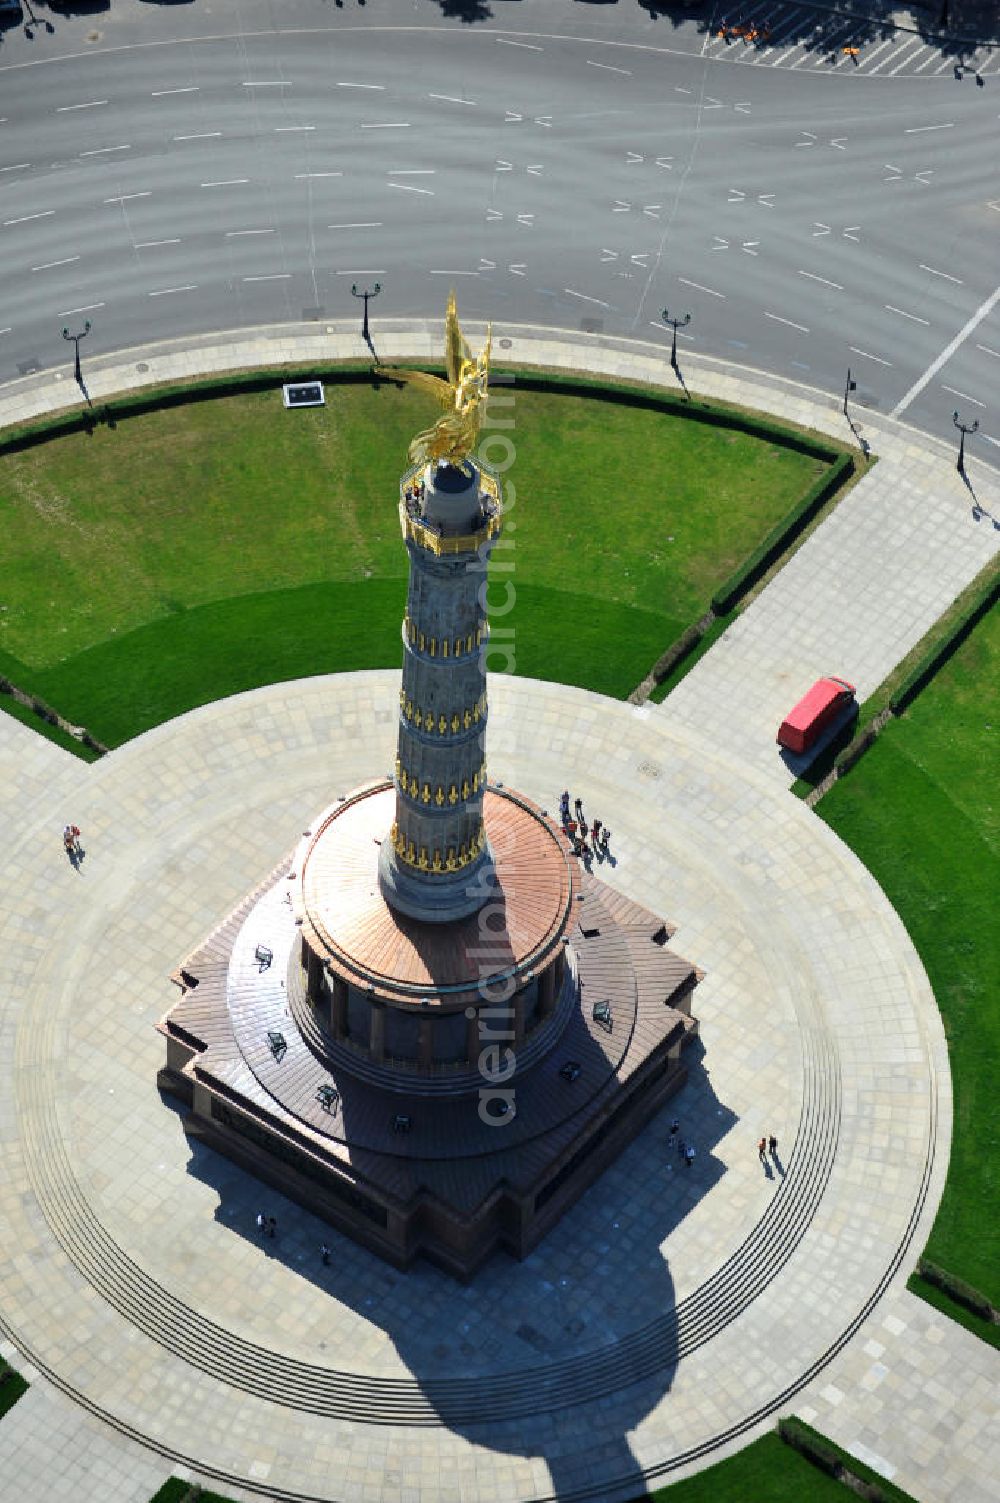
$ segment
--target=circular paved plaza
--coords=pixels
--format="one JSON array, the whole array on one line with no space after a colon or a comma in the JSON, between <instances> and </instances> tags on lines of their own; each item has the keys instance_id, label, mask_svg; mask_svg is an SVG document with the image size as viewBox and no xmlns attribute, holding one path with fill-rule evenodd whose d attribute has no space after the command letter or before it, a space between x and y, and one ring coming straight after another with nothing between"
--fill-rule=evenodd
<instances>
[{"instance_id":1,"label":"circular paved plaza","mask_svg":"<svg viewBox=\"0 0 1000 1503\"><path fill-rule=\"evenodd\" d=\"M835 1356L891 1281L903 1279L929 1229L946 1168L951 1103L943 1035L931 991L907 934L871 876L815 815L788 793L668 716L555 685L501 677L491 682L490 773L552 809L565 786L615 832L603 877L678 925L673 947L706 972L696 996L703 1045L675 1108L697 1158L689 1170L669 1147L670 1108L650 1125L523 1264L499 1255L465 1288L426 1265L401 1274L337 1235L329 1267L318 1256L329 1229L184 1135L178 1112L154 1087L164 1045L152 1026L173 1000L169 971L295 843L313 810L392 765L398 674L374 671L277 685L197 710L54 782L4 856L3 944L8 981L3 1124L7 1242L0 1301L8 1333L30 1360L89 1408L163 1454L266 1497L406 1500L634 1497L649 1482L711 1459L781 1409ZM78 874L64 860L58 831L67 819L82 826L88 853ZM778 1136L778 1161L765 1172L755 1146L762 1133ZM278 1236L260 1243L254 1221L261 1207L278 1218Z\"/></svg>"}]
</instances>

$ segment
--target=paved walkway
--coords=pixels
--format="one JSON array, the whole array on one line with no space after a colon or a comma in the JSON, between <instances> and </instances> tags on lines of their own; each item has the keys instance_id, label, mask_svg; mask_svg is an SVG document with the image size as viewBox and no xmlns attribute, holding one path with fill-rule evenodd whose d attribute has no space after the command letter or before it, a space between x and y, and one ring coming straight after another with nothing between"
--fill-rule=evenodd
<instances>
[{"instance_id":1,"label":"paved walkway","mask_svg":"<svg viewBox=\"0 0 1000 1503\"><path fill-rule=\"evenodd\" d=\"M466 1290L428 1268L401 1277L347 1243L327 1270L316 1255L326 1232L301 1210L270 1197L282 1231L274 1247L256 1244L257 1183L184 1139L177 1116L151 1088L162 1047L150 1025L169 1003L171 966L294 841L306 814L392 759L395 674L370 672L278 685L207 707L138 739L88 769L51 747L26 755L28 731L0 715L0 785L5 791L0 938L6 958L0 1060L0 1210L8 1233L0 1260L0 1320L44 1394L0 1426L1 1474L28 1497L47 1489L46 1447L32 1440L35 1414L61 1456L80 1450L80 1410L53 1394L50 1383L105 1416L100 1496L132 1502L136 1440L155 1466L223 1475L232 1495L317 1497L340 1500L626 1498L740 1445L780 1413L800 1411L928 1503L953 1498L986 1503L1000 1462L989 1426L997 1356L901 1288L928 1234L946 1171L952 1117L946 1050L934 998L907 936L872 878L758 758L707 738L695 718L600 700L579 690L502 678L492 684L491 772L547 804L567 781L614 830L618 864L608 878L678 922L677 948L707 971L697 997L706 1054L677 1104L700 1153L690 1177L674 1165L654 1122L524 1265L500 1257ZM215 1375L218 1357L258 1343L260 1365L312 1374L299 1409L268 1404ZM775 409L797 401L833 425L819 398L699 362L697 380ZM594 365L593 342L554 341L517 334L514 358ZM157 375L235 357L232 348L136 356ZM86 831L89 854L79 875L65 863L58 832L70 816ZM647 376L654 357L601 341L597 362ZM762 1130L778 1133L784 1172L765 1179L754 1146ZM524 1413L515 1395L558 1362L547 1400ZM23 383L3 418L48 398L43 384ZM932 445L890 424L942 471L948 459ZM238 352L241 364L275 355L266 335ZM396 1424L366 1425L362 1412L392 1401ZM961 496L942 519L957 537L969 521ZM584 1396L595 1367L612 1374L601 1402ZM406 329L390 353L436 353ZM78 1497L94 1486L77 1472Z\"/></svg>"}]
</instances>

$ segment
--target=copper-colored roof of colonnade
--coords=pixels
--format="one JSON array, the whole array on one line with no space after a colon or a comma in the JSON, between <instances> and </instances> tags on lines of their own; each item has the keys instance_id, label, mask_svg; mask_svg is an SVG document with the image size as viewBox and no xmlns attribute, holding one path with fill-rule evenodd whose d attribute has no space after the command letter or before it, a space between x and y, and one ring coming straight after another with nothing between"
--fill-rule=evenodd
<instances>
[{"instance_id":1,"label":"copper-colored roof of colonnade","mask_svg":"<svg viewBox=\"0 0 1000 1503\"><path fill-rule=\"evenodd\" d=\"M452 1011L475 999L489 976L515 974L522 979L549 963L566 930L575 885L567 840L541 810L521 795L490 787L484 800L484 824L495 861L500 892L479 912L445 925L427 925L394 911L382 896L377 879L378 850L391 825L395 796L393 783L380 781L327 809L300 845L295 862L294 901L308 941L333 972L356 986L372 986L377 994L399 1005Z\"/></svg>"}]
</instances>

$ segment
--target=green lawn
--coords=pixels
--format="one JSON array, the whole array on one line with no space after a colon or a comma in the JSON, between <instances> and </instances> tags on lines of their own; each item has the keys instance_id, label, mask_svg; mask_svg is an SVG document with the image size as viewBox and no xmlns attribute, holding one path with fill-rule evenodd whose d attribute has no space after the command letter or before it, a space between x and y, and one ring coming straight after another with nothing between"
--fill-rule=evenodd
<instances>
[{"instance_id":1,"label":"green lawn","mask_svg":"<svg viewBox=\"0 0 1000 1503\"><path fill-rule=\"evenodd\" d=\"M185 403L0 457L0 517L5 555L0 617L0 671L111 745L203 701L259 684L306 674L398 664L407 559L399 534L396 506L407 441L435 415L423 394L383 384L329 385L326 408L286 413L275 391ZM514 628L516 671L626 696L679 631L705 610L710 594L824 470L823 461L765 439L598 397L517 391L512 406L499 410L517 450L509 478L518 496L506 523L517 603L502 624Z\"/></svg>"},{"instance_id":2,"label":"green lawn","mask_svg":"<svg viewBox=\"0 0 1000 1503\"><path fill-rule=\"evenodd\" d=\"M891 722L861 762L827 794L815 809L860 857L878 879L916 944L937 998L948 1039L955 1096L955 1124L950 1167L944 1195L925 1255L1000 1304L1000 1212L998 1154L1000 1107L996 1084L1000 1067L1000 925L997 921L997 895L1000 890L1000 799L997 794L998 736L1000 729L1000 611L994 610L982 621L900 720Z\"/></svg>"},{"instance_id":3,"label":"green lawn","mask_svg":"<svg viewBox=\"0 0 1000 1503\"><path fill-rule=\"evenodd\" d=\"M657 1503L808 1503L849 1503L855 1495L834 1479L822 1472L772 1432L753 1442L734 1456L716 1464L693 1476L656 1491L650 1496Z\"/></svg>"}]
</instances>

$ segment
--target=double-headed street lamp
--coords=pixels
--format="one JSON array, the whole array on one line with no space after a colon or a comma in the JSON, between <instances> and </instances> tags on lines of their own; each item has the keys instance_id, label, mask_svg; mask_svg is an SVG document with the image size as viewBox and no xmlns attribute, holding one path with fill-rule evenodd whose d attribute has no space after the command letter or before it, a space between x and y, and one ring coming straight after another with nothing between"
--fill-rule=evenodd
<instances>
[{"instance_id":1,"label":"double-headed street lamp","mask_svg":"<svg viewBox=\"0 0 1000 1503\"><path fill-rule=\"evenodd\" d=\"M63 338L74 343L75 353L75 367L74 372L76 381L87 400L88 404L92 405L90 396L82 377L80 358L80 340L88 334L91 328L91 322L86 320L82 331L74 335L67 326L62 329Z\"/></svg>"},{"instance_id":2,"label":"double-headed street lamp","mask_svg":"<svg viewBox=\"0 0 1000 1503\"><path fill-rule=\"evenodd\" d=\"M368 307L369 300L377 297L381 290L381 283L375 282L373 289L359 289L357 284L353 284L351 289L352 295L364 301L364 306L362 330L362 336L364 340L374 352L369 330Z\"/></svg>"},{"instance_id":3,"label":"double-headed street lamp","mask_svg":"<svg viewBox=\"0 0 1000 1503\"><path fill-rule=\"evenodd\" d=\"M953 420L961 435L959 452L956 467L960 475L965 476L964 448L966 436L977 433L979 425L978 418L970 425L965 424L960 421L958 412L953 412Z\"/></svg>"},{"instance_id":4,"label":"double-headed street lamp","mask_svg":"<svg viewBox=\"0 0 1000 1503\"><path fill-rule=\"evenodd\" d=\"M692 318L689 311L683 318L671 319L667 309L663 309L662 317L663 323L672 328L672 342L670 360L671 367L677 372L677 331L679 327L686 327Z\"/></svg>"}]
</instances>

